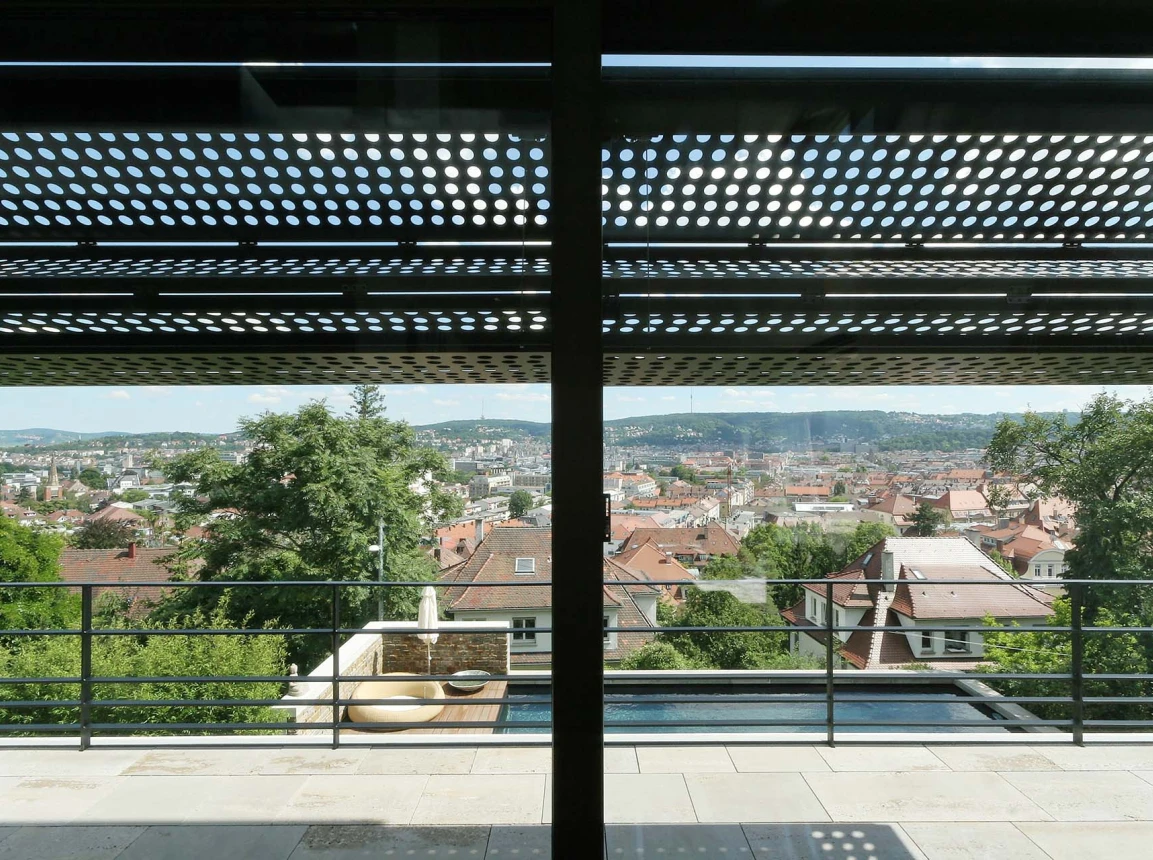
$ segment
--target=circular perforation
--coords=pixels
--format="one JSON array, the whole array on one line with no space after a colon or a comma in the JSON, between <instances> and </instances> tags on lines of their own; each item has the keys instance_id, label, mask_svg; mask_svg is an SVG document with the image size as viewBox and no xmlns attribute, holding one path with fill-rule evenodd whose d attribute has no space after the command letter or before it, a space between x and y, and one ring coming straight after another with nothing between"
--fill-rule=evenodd
<instances>
[{"instance_id":1,"label":"circular perforation","mask_svg":"<svg viewBox=\"0 0 1153 860\"><path fill-rule=\"evenodd\" d=\"M835 241L1020 241L1143 240L1153 232L1153 201L1150 172L1153 161L1153 136L1123 135L974 134L952 135L681 135L656 136L643 142L615 139L602 153L602 221L606 235L615 238L749 239Z\"/></svg>"},{"instance_id":2,"label":"circular perforation","mask_svg":"<svg viewBox=\"0 0 1153 860\"><path fill-rule=\"evenodd\" d=\"M285 278L306 277L392 278L454 276L485 277L533 275L544 276L550 272L546 258L491 257L482 259L465 257L396 258L367 256L346 257L324 256L291 256L257 259L234 256L222 256L217 258L144 257L137 259L23 257L0 260L0 278L40 277L59 278L222 278L256 276Z\"/></svg>"},{"instance_id":3,"label":"circular perforation","mask_svg":"<svg viewBox=\"0 0 1153 860\"><path fill-rule=\"evenodd\" d=\"M1000 354L919 354L912 351L897 353L750 354L737 355L629 353L612 352L605 357L603 383L612 386L741 386L760 385L789 386L916 385L1153 384L1153 356L1144 352L1113 352L1097 354L1037 353L1024 352Z\"/></svg>"},{"instance_id":4,"label":"circular perforation","mask_svg":"<svg viewBox=\"0 0 1153 860\"><path fill-rule=\"evenodd\" d=\"M774 313L719 313L704 311L693 313L622 313L602 321L602 334L634 338L643 343L645 336L675 335L688 341L704 336L743 337L752 340L785 338L791 343L849 337L865 342L870 338L898 338L912 342L944 337L963 340L1009 342L1025 340L1043 346L1046 338L1081 338L1098 340L1148 338L1153 334L1153 311L986 312L982 310L971 312L813 312L800 310Z\"/></svg>"},{"instance_id":5,"label":"circular perforation","mask_svg":"<svg viewBox=\"0 0 1153 860\"><path fill-rule=\"evenodd\" d=\"M548 353L447 353L361 353L350 354L166 354L8 355L0 366L0 385L15 386L136 385L308 384L319 383L547 383L550 365Z\"/></svg>"},{"instance_id":6,"label":"circular perforation","mask_svg":"<svg viewBox=\"0 0 1153 860\"><path fill-rule=\"evenodd\" d=\"M487 334L513 338L530 336L538 339L550 326L546 311L529 309L451 310L364 310L250 311L231 309L180 313L171 311L134 313L114 310L85 313L66 311L33 313L0 310L0 336L117 335L156 339L172 335L281 335L295 339L313 334L414 336Z\"/></svg>"},{"instance_id":7,"label":"circular perforation","mask_svg":"<svg viewBox=\"0 0 1153 860\"><path fill-rule=\"evenodd\" d=\"M9 238L204 238L249 235L298 239L310 236L470 236L510 239L542 234L548 222L549 169L546 143L503 133L123 132L7 132L0 132L0 235Z\"/></svg>"}]
</instances>

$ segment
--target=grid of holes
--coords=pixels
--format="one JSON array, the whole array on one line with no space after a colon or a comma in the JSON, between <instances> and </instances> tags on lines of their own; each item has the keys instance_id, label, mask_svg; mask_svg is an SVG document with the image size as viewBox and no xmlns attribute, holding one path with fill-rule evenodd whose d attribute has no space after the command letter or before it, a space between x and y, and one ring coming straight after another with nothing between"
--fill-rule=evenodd
<instances>
[{"instance_id":1,"label":"grid of holes","mask_svg":"<svg viewBox=\"0 0 1153 860\"><path fill-rule=\"evenodd\" d=\"M294 256L274 259L246 259L242 257L223 257L216 259L145 258L128 260L89 258L60 259L40 258L19 258L0 260L0 277L104 278L163 277L315 276L334 277L477 276L549 275L548 259L439 257L419 258L354 257L347 258Z\"/></svg>"},{"instance_id":2,"label":"grid of holes","mask_svg":"<svg viewBox=\"0 0 1153 860\"><path fill-rule=\"evenodd\" d=\"M0 335L102 334L109 333L138 335L203 334L306 335L316 333L358 334L369 333L390 333L417 335L433 332L456 334L478 332L518 335L528 332L544 332L548 326L548 317L542 311L501 309L492 311L368 311L242 312L214 311L199 313L178 313L174 312L136 313L117 311L94 313L53 312L31 313L0 311Z\"/></svg>"},{"instance_id":3,"label":"grid of holes","mask_svg":"<svg viewBox=\"0 0 1153 860\"><path fill-rule=\"evenodd\" d=\"M550 360L547 353L467 353L420 353L386 354L359 353L355 354L163 355L106 354L33 356L8 354L0 368L0 385L13 386L171 384L309 384L313 382L442 383L541 383L549 381Z\"/></svg>"},{"instance_id":4,"label":"grid of holes","mask_svg":"<svg viewBox=\"0 0 1153 860\"><path fill-rule=\"evenodd\" d=\"M232 235L239 231L299 236L328 231L407 235L415 231L513 237L540 233L547 223L549 172L545 143L499 133L453 134L126 132L8 132L0 133L0 235L49 237L62 236Z\"/></svg>"},{"instance_id":5,"label":"grid of holes","mask_svg":"<svg viewBox=\"0 0 1153 860\"><path fill-rule=\"evenodd\" d=\"M722 260L658 259L645 261L615 261L605 264L605 277L616 279L865 278L949 279L954 278L1074 278L1081 279L1148 278L1153 276L1153 260L931 260L927 261L847 260Z\"/></svg>"},{"instance_id":6,"label":"grid of holes","mask_svg":"<svg viewBox=\"0 0 1153 860\"><path fill-rule=\"evenodd\" d=\"M638 141L616 139L602 153L602 221L607 237L737 238L880 241L1141 240L1153 233L1153 136L1117 135L967 135L669 135Z\"/></svg>"},{"instance_id":7,"label":"grid of holes","mask_svg":"<svg viewBox=\"0 0 1153 860\"><path fill-rule=\"evenodd\" d=\"M0 278L37 277L65 278L206 277L270 276L280 277L547 276L552 272L548 258L502 258L437 257L417 258L292 256L272 259L248 259L239 256L214 259L196 259L171 257L130 259L84 258L60 259L37 257L0 259ZM1153 260L819 260L704 260L680 258L668 259L606 261L602 265L603 277L613 279L900 278L918 279L979 278L1153 278Z\"/></svg>"},{"instance_id":8,"label":"grid of holes","mask_svg":"<svg viewBox=\"0 0 1153 860\"><path fill-rule=\"evenodd\" d=\"M602 320L602 334L664 334L697 335L705 334L818 336L843 335L873 335L930 338L936 336L962 337L1005 336L1036 338L1048 336L1144 336L1153 333L1153 312L1122 312L974 313L955 312L945 313L813 313L739 314L717 313L645 315L640 313Z\"/></svg>"},{"instance_id":9,"label":"grid of holes","mask_svg":"<svg viewBox=\"0 0 1153 860\"><path fill-rule=\"evenodd\" d=\"M654 355L612 354L605 357L603 383L610 386L795 385L879 385L1079 384L1148 384L1153 381L1153 361L1145 353L1113 352L1090 354L1039 354L963 355L871 354L855 352L844 354L742 355Z\"/></svg>"}]
</instances>

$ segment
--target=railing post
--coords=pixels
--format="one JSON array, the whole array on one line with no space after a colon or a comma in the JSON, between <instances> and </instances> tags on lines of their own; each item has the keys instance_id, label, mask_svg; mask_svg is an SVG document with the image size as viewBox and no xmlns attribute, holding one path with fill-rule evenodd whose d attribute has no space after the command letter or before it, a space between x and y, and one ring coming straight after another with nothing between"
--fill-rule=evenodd
<instances>
[{"instance_id":1,"label":"railing post","mask_svg":"<svg viewBox=\"0 0 1153 860\"><path fill-rule=\"evenodd\" d=\"M834 673L834 642L833 619L833 584L830 579L826 584L825 626L826 630L826 714L827 744L831 747L835 746Z\"/></svg>"},{"instance_id":2,"label":"railing post","mask_svg":"<svg viewBox=\"0 0 1153 860\"><path fill-rule=\"evenodd\" d=\"M92 661L92 585L81 585L82 608L80 638L81 653L80 666L80 751L89 749L91 738Z\"/></svg>"},{"instance_id":3,"label":"railing post","mask_svg":"<svg viewBox=\"0 0 1153 860\"><path fill-rule=\"evenodd\" d=\"M1083 609L1082 584L1070 584L1071 612L1071 693L1073 713L1073 740L1076 745L1084 746L1084 648L1082 623Z\"/></svg>"},{"instance_id":4,"label":"railing post","mask_svg":"<svg viewBox=\"0 0 1153 860\"><path fill-rule=\"evenodd\" d=\"M340 638L339 631L341 625L339 584L332 586L332 617L331 640L332 675L332 749L338 749L340 744L340 715L339 674L340 670L339 659Z\"/></svg>"}]
</instances>

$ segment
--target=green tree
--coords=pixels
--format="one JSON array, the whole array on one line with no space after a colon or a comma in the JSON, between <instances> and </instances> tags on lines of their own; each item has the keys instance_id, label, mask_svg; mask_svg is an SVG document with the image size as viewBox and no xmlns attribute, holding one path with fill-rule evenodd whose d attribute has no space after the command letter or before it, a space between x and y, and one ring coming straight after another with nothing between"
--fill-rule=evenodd
<instances>
[{"instance_id":1,"label":"green tree","mask_svg":"<svg viewBox=\"0 0 1153 860\"><path fill-rule=\"evenodd\" d=\"M743 540L743 547L751 553L754 559L753 569L756 575L769 579L808 579L819 578L839 569L843 562L843 555L818 525L809 522L788 528L769 523L756 525ZM801 600L801 586L796 583L769 587L773 601L781 606L790 606Z\"/></svg>"},{"instance_id":2,"label":"green tree","mask_svg":"<svg viewBox=\"0 0 1153 860\"><path fill-rule=\"evenodd\" d=\"M250 635L217 635L95 636L92 645L93 674L106 677L257 676L286 675L284 636L254 633ZM283 722L283 716L263 705L186 704L103 706L99 702L112 699L155 701L191 700L276 699L284 693L282 682L237 683L222 681L186 682L173 680L130 684L95 684L92 718L95 722L147 724L150 728L135 730L133 734L198 733L202 730L165 730L165 724L186 723ZM77 637L27 638L12 649L0 649L0 677L73 678L80 673L80 656ZM78 708L68 705L49 705L33 708L4 708L6 701L76 700L80 691L77 685L56 682L0 685L0 724L74 723L79 719ZM221 603L210 617L200 613L159 624L141 619L111 618L111 626L153 630L195 629L214 630L233 628L226 603ZM249 627L251 619L245 618L239 627Z\"/></svg>"},{"instance_id":3,"label":"green tree","mask_svg":"<svg viewBox=\"0 0 1153 860\"><path fill-rule=\"evenodd\" d=\"M944 512L936 508L927 502L922 502L918 507L911 518L914 525L914 534L923 537L931 537L935 535L939 527L944 525L946 521L946 516Z\"/></svg>"},{"instance_id":4,"label":"green tree","mask_svg":"<svg viewBox=\"0 0 1153 860\"><path fill-rule=\"evenodd\" d=\"M836 497L842 497L846 495L847 491L846 484L842 479L835 482L832 492L832 495Z\"/></svg>"},{"instance_id":5,"label":"green tree","mask_svg":"<svg viewBox=\"0 0 1153 860\"><path fill-rule=\"evenodd\" d=\"M886 538L897 536L896 529L888 523L877 521L859 523L851 534L846 542L843 554L843 562L838 569L859 558L875 545Z\"/></svg>"},{"instance_id":6,"label":"green tree","mask_svg":"<svg viewBox=\"0 0 1153 860\"><path fill-rule=\"evenodd\" d=\"M731 593L688 587L684 605L678 610L670 630L658 634L659 641L669 642L691 665L705 668L732 669L810 668L816 665L814 661L799 659L788 653L786 633L782 631L692 632L676 633L676 627L750 627L781 626L779 615L771 602L760 604L744 603Z\"/></svg>"},{"instance_id":7,"label":"green tree","mask_svg":"<svg viewBox=\"0 0 1153 860\"><path fill-rule=\"evenodd\" d=\"M16 503L22 505L26 505L35 501L35 497L33 492L28 486L23 486L17 495L16 499Z\"/></svg>"},{"instance_id":8,"label":"green tree","mask_svg":"<svg viewBox=\"0 0 1153 860\"><path fill-rule=\"evenodd\" d=\"M0 516L0 584L13 583L59 582L59 555L63 544L58 537L22 526L7 518ZM0 630L69 628L77 626L79 619L79 598L60 587L0 588Z\"/></svg>"},{"instance_id":9,"label":"green tree","mask_svg":"<svg viewBox=\"0 0 1153 860\"><path fill-rule=\"evenodd\" d=\"M516 519L522 516L532 507L533 499L532 494L523 489L514 491L510 496L509 501L509 512L510 518Z\"/></svg>"},{"instance_id":10,"label":"green tree","mask_svg":"<svg viewBox=\"0 0 1153 860\"><path fill-rule=\"evenodd\" d=\"M998 425L986 453L986 460L994 470L1022 476L1036 486L1038 496L1059 496L1074 504L1079 532L1074 549L1066 553L1070 579L1153 579L1153 456L1153 400L1135 403L1102 393L1085 405L1077 423L1069 423L1064 415L1045 416L1027 412L1020 421L1006 419ZM1153 596L1147 587L1117 586L1095 586L1085 590L1085 606L1089 618L1106 605L1120 617L1153 618Z\"/></svg>"},{"instance_id":11,"label":"green tree","mask_svg":"<svg viewBox=\"0 0 1153 860\"><path fill-rule=\"evenodd\" d=\"M710 558L702 573L702 578L712 580L738 580L748 578L754 574L750 568L749 560L752 556L746 551L742 551L744 558L727 555L714 556Z\"/></svg>"},{"instance_id":12,"label":"green tree","mask_svg":"<svg viewBox=\"0 0 1153 860\"><path fill-rule=\"evenodd\" d=\"M689 466L682 464L676 464L670 470L670 475L675 478L690 483L697 483L697 472Z\"/></svg>"},{"instance_id":13,"label":"green tree","mask_svg":"<svg viewBox=\"0 0 1153 860\"><path fill-rule=\"evenodd\" d=\"M105 489L107 485L106 477L100 472L94 469L86 468L80 472L79 477L80 482L91 489Z\"/></svg>"},{"instance_id":14,"label":"green tree","mask_svg":"<svg viewBox=\"0 0 1153 860\"><path fill-rule=\"evenodd\" d=\"M702 668L691 661L671 644L663 641L652 641L624 657L619 664L619 669L630 670L680 670Z\"/></svg>"},{"instance_id":15,"label":"green tree","mask_svg":"<svg viewBox=\"0 0 1153 860\"><path fill-rule=\"evenodd\" d=\"M988 554L991 560L1008 573L1017 577L1017 573L1014 569L1010 560L996 550L992 550Z\"/></svg>"},{"instance_id":16,"label":"green tree","mask_svg":"<svg viewBox=\"0 0 1153 860\"><path fill-rule=\"evenodd\" d=\"M71 535L71 543L74 548L81 549L111 549L127 547L130 542L136 541L136 530L126 522L113 520L108 518L92 520Z\"/></svg>"},{"instance_id":17,"label":"green tree","mask_svg":"<svg viewBox=\"0 0 1153 860\"><path fill-rule=\"evenodd\" d=\"M309 402L293 414L266 413L239 421L239 431L253 447L243 464L225 464L211 448L186 454L164 465L168 480L195 484L195 494L178 499L176 523L180 529L204 522L212 512L227 509L230 514L216 518L205 540L180 547L173 556L185 563L202 558L198 579L223 583L245 580L271 583L269 587L233 589L232 606L261 624L274 619L294 628L321 627L331 622L331 589L275 588L281 580L376 580L378 564L369 547L377 542L377 522L385 522L386 579L408 582L408 574L429 569L417 557L419 536L433 524L460 515L461 501L446 494L435 484L449 472L443 455L417 445L410 425L384 419L379 402L359 391L353 415L335 417L323 401ZM158 617L187 614L198 607L208 614L228 589L179 589L157 609ZM341 591L343 624L357 627L376 616L376 592L367 588L346 588ZM321 636L303 634L290 640L290 661L310 667L331 650ZM413 617L418 598L416 588L385 588L385 617Z\"/></svg>"},{"instance_id":18,"label":"green tree","mask_svg":"<svg viewBox=\"0 0 1153 860\"><path fill-rule=\"evenodd\" d=\"M1001 674L1068 674L1072 671L1070 633L1058 631L1033 631L1021 627L1021 632L985 633L985 657L989 664L981 670ZM1121 632L1087 633L1084 637L1084 664L1086 673L1097 674L1147 673L1148 660L1138 634ZM1069 681L1060 679L998 679L989 681L1006 696L1054 697L1069 695ZM1098 680L1088 676L1083 683L1086 697L1132 697L1153 695L1153 683L1147 680ZM1148 706L1143 704L1105 703L1089 703L1084 706L1086 719L1148 719ZM1042 719L1068 719L1071 715L1070 706L1062 703L1030 702L1024 706ZM1072 618L1070 601L1063 597L1054 601L1054 614L1047 626L1070 627ZM1094 625L1102 627L1120 626L1121 620L1106 607L1098 611ZM984 626L998 626L998 621L986 616Z\"/></svg>"},{"instance_id":19,"label":"green tree","mask_svg":"<svg viewBox=\"0 0 1153 860\"><path fill-rule=\"evenodd\" d=\"M150 498L149 493L143 489L137 488L128 488L115 495L116 500L131 503L145 500Z\"/></svg>"}]
</instances>

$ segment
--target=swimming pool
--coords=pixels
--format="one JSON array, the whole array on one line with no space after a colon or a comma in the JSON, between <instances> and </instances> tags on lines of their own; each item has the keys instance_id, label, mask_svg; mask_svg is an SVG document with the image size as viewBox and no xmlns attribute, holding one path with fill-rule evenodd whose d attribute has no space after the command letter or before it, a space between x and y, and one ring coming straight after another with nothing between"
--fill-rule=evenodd
<instances>
[{"instance_id":1,"label":"swimming pool","mask_svg":"<svg viewBox=\"0 0 1153 860\"><path fill-rule=\"evenodd\" d=\"M639 733L822 732L827 713L824 701L798 700L824 691L819 687L691 687L638 686L616 687L605 695L605 732L613 733L635 732ZM1003 719L990 709L959 700L955 688L936 686L918 686L896 691L889 685L882 687L861 686L835 692L834 708L838 732L1005 732L1011 729L997 724ZM509 723L551 721L551 703L506 704L500 719ZM709 694L734 698L750 697L748 701L724 702L674 701L681 697L696 699ZM508 698L544 693L545 688L511 687ZM512 725L496 730L500 733L548 732L545 728L523 728ZM697 726L659 725L665 723L712 720L714 725ZM937 701L906 702L894 699L913 696L931 698ZM658 702L628 701L645 695L662 700ZM765 721L801 723L792 725L764 725ZM656 726L632 726L628 723L651 723ZM752 699L771 694L772 701ZM740 723L760 721L761 725L744 725ZM861 701L866 698L882 701Z\"/></svg>"}]
</instances>

